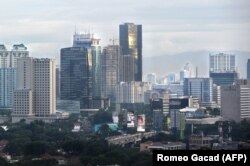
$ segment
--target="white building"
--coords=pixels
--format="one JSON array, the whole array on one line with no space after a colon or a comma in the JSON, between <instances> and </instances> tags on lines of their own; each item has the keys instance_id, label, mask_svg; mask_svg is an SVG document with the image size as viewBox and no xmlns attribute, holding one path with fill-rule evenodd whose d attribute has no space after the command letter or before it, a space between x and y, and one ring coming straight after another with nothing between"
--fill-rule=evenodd
<instances>
[{"instance_id":1,"label":"white building","mask_svg":"<svg viewBox=\"0 0 250 166\"><path fill-rule=\"evenodd\" d=\"M33 115L37 117L46 117L55 114L56 108L56 79L55 74L56 70L55 65L55 60L51 59L39 59L27 57L18 59L17 64L17 88L14 93L14 109L12 115L14 119L21 119L25 117L25 116L29 116ZM13 121L19 121L15 120Z\"/></svg>"},{"instance_id":2,"label":"white building","mask_svg":"<svg viewBox=\"0 0 250 166\"><path fill-rule=\"evenodd\" d=\"M13 48L10 50L7 49L5 45L0 45L0 107L10 107L10 109L13 105L13 95L16 84L16 63L17 59L23 57L27 57L29 56L29 52L27 51L27 47L26 47L22 44L18 45L13 45Z\"/></svg>"},{"instance_id":3,"label":"white building","mask_svg":"<svg viewBox=\"0 0 250 166\"><path fill-rule=\"evenodd\" d=\"M234 72L236 71L235 60L235 56L234 54L220 53L216 53L214 54L210 53L210 72Z\"/></svg>"},{"instance_id":4,"label":"white building","mask_svg":"<svg viewBox=\"0 0 250 166\"><path fill-rule=\"evenodd\" d=\"M144 92L148 91L146 90L151 90L151 83L147 82L139 82L134 81L130 82L122 82L119 84L117 84L116 91L116 103L144 103Z\"/></svg>"}]
</instances>

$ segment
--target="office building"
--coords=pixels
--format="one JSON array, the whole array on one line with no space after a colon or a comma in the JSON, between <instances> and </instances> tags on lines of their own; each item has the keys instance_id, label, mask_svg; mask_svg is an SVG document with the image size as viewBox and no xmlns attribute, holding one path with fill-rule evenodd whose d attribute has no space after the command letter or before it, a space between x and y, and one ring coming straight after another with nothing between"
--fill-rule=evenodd
<instances>
[{"instance_id":1,"label":"office building","mask_svg":"<svg viewBox=\"0 0 250 166\"><path fill-rule=\"evenodd\" d=\"M235 56L234 54L218 53L214 54L210 53L210 72L235 72L236 70L235 60Z\"/></svg>"},{"instance_id":2,"label":"office building","mask_svg":"<svg viewBox=\"0 0 250 166\"><path fill-rule=\"evenodd\" d=\"M101 92L102 75L101 56L102 56L101 52L100 39L94 37L94 34L86 33L88 34L81 34L75 33L73 38L73 47L82 48L87 48L91 49L92 60L93 84L93 90L92 88L93 93L93 97L99 97L102 95Z\"/></svg>"},{"instance_id":3,"label":"office building","mask_svg":"<svg viewBox=\"0 0 250 166\"><path fill-rule=\"evenodd\" d=\"M80 101L80 104L81 108L92 108L93 88L93 78L92 74L93 69L92 60L91 49L87 48L77 47L72 47L68 48L65 48L61 49L61 77L60 81L61 85L61 91L60 98L63 100L73 100Z\"/></svg>"},{"instance_id":4,"label":"office building","mask_svg":"<svg viewBox=\"0 0 250 166\"><path fill-rule=\"evenodd\" d=\"M184 81L184 95L187 96L191 96L199 99L200 102L212 102L213 100L213 82L211 78L186 78Z\"/></svg>"},{"instance_id":5,"label":"office building","mask_svg":"<svg viewBox=\"0 0 250 166\"><path fill-rule=\"evenodd\" d=\"M131 82L122 82L118 84L117 83L116 90L116 103L144 103L144 94L147 90L151 90L151 84L147 82L137 82L133 81Z\"/></svg>"},{"instance_id":6,"label":"office building","mask_svg":"<svg viewBox=\"0 0 250 166\"><path fill-rule=\"evenodd\" d=\"M18 45L13 45L13 48L10 50L7 49L5 45L0 45L0 107L8 108L12 108L13 106L13 100L14 90L16 86L16 62L18 58L24 57L28 57L29 55L29 53L26 47L22 44Z\"/></svg>"},{"instance_id":7,"label":"office building","mask_svg":"<svg viewBox=\"0 0 250 166\"><path fill-rule=\"evenodd\" d=\"M238 80L235 85L223 86L221 88L221 111L222 117L228 120L233 120L237 122L239 122L243 119L250 119L250 80Z\"/></svg>"},{"instance_id":8,"label":"office building","mask_svg":"<svg viewBox=\"0 0 250 166\"><path fill-rule=\"evenodd\" d=\"M127 67L133 70L131 71L133 72L129 73L132 76L123 76L120 81L128 82L133 81L142 81L142 25L136 25L132 23L126 23L124 24L119 26L119 41L122 51L122 55L129 55L131 56L130 63L127 63L131 66Z\"/></svg>"},{"instance_id":9,"label":"office building","mask_svg":"<svg viewBox=\"0 0 250 166\"><path fill-rule=\"evenodd\" d=\"M47 117L52 115L56 113L56 75L55 60L51 59L46 59L44 58L40 59L28 57L18 59L17 64L17 88L14 93L14 107L12 115L13 118L21 119L30 116L43 117Z\"/></svg>"},{"instance_id":10,"label":"office building","mask_svg":"<svg viewBox=\"0 0 250 166\"><path fill-rule=\"evenodd\" d=\"M162 129L163 123L162 125L163 119L163 100L160 98L153 98L155 99L151 99L150 104L151 110L153 113L153 129L157 131L161 131Z\"/></svg>"},{"instance_id":11,"label":"office building","mask_svg":"<svg viewBox=\"0 0 250 166\"><path fill-rule=\"evenodd\" d=\"M250 80L250 59L248 59L247 66L247 79Z\"/></svg>"},{"instance_id":12,"label":"office building","mask_svg":"<svg viewBox=\"0 0 250 166\"><path fill-rule=\"evenodd\" d=\"M212 80L214 81L212 82L218 86L232 85L238 78L238 73L236 72L230 72L218 73L210 72L210 78L214 79Z\"/></svg>"},{"instance_id":13,"label":"office building","mask_svg":"<svg viewBox=\"0 0 250 166\"><path fill-rule=\"evenodd\" d=\"M217 54L210 54L210 70L209 68L210 78L214 79L213 80L213 83L219 86L228 85L232 85L238 78L238 74L236 71L235 59L235 55L233 54L219 53Z\"/></svg>"},{"instance_id":14,"label":"office building","mask_svg":"<svg viewBox=\"0 0 250 166\"><path fill-rule=\"evenodd\" d=\"M65 48L61 49L61 100L73 100L80 101L81 108L92 108L92 99L97 97L101 97L102 77L101 54L101 46L99 45L100 39L95 38L93 34L79 34L75 33L73 41L73 47Z\"/></svg>"},{"instance_id":15,"label":"office building","mask_svg":"<svg viewBox=\"0 0 250 166\"><path fill-rule=\"evenodd\" d=\"M102 91L104 96L109 98L112 103L116 102L115 101L115 90L116 86L119 81L119 61L121 54L120 50L121 51L119 46L115 45L112 45L108 46L103 49L102 62Z\"/></svg>"}]
</instances>

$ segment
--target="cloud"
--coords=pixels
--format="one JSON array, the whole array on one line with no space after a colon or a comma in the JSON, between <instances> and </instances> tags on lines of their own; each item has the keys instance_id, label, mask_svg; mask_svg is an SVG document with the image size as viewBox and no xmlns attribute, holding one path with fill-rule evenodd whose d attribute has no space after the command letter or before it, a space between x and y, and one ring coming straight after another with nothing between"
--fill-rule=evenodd
<instances>
[{"instance_id":1,"label":"cloud","mask_svg":"<svg viewBox=\"0 0 250 166\"><path fill-rule=\"evenodd\" d=\"M209 0L205 1L197 0L121 0L94 0L90 1L84 0L75 0L71 1L65 0L24 0L20 1L11 0L1 3L1 9L0 14L1 18L0 31L0 42L5 44L22 43L28 44L29 48L35 55L39 55L43 52L50 57L54 56L59 57L59 51L61 47L67 47L72 45L72 35L76 26L79 31L88 31L95 32L102 42L103 47L108 44L110 38L118 38L118 25L124 22L133 22L143 25L143 49L144 56L152 56L177 53L198 50L214 50L218 49L225 50L241 50L250 51L249 42L250 15L249 8L250 4L249 0Z\"/></svg>"}]
</instances>

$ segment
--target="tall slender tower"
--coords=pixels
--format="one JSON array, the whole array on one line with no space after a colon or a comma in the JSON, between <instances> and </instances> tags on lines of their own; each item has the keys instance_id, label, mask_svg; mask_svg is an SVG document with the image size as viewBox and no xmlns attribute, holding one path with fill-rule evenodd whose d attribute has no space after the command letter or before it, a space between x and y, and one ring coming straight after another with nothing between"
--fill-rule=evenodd
<instances>
[{"instance_id":1,"label":"tall slender tower","mask_svg":"<svg viewBox=\"0 0 250 166\"><path fill-rule=\"evenodd\" d=\"M131 70L133 71L128 74L133 76L127 76L121 77L121 79L120 81L130 82L131 81L142 81L142 25L136 25L133 23L125 23L122 25L120 25L119 30L119 38L120 44L122 51L123 56L128 55L130 55L132 58L132 62L128 68L133 69ZM126 62L126 60L123 61Z\"/></svg>"}]
</instances>

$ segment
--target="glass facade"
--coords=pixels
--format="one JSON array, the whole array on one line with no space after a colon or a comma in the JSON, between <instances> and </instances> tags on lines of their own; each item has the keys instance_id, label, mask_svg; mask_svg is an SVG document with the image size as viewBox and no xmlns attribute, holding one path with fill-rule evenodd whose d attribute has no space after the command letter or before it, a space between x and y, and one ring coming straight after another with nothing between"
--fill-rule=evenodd
<instances>
[{"instance_id":1,"label":"glass facade","mask_svg":"<svg viewBox=\"0 0 250 166\"><path fill-rule=\"evenodd\" d=\"M76 47L72 47L70 48L65 48L61 49L61 99L64 100L73 100L80 101L80 107L83 108L91 108L92 106L93 87L93 69L92 60L91 49L85 48Z\"/></svg>"},{"instance_id":2,"label":"glass facade","mask_svg":"<svg viewBox=\"0 0 250 166\"><path fill-rule=\"evenodd\" d=\"M228 85L232 85L238 78L238 73L234 72L222 73L216 73L210 72L210 78L214 79L213 80L213 83L217 85L217 86Z\"/></svg>"},{"instance_id":3,"label":"glass facade","mask_svg":"<svg viewBox=\"0 0 250 166\"><path fill-rule=\"evenodd\" d=\"M142 81L142 26L140 25L136 25L132 23L126 23L122 25L120 25L119 31L120 45L122 50L122 54L125 55L129 55L133 57L132 59L133 61L128 68L133 69L132 72L131 72L128 74L132 76L122 76L120 81L126 81L124 82L135 81ZM122 72L125 73L127 72Z\"/></svg>"}]
</instances>

